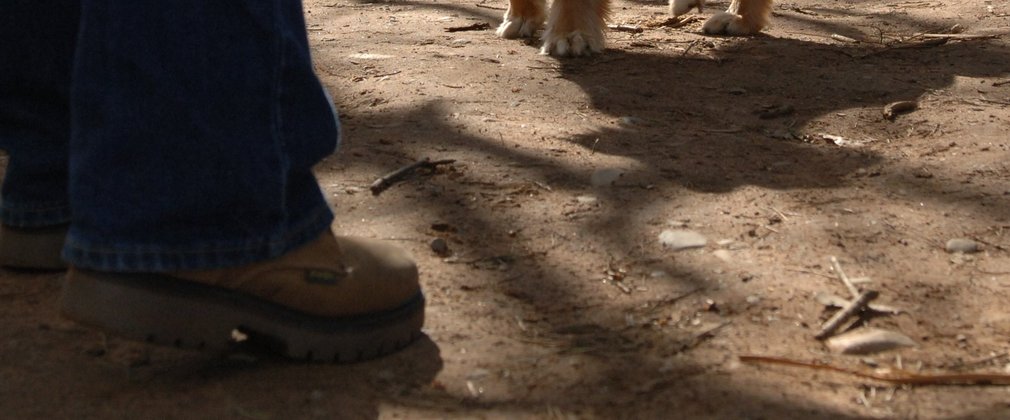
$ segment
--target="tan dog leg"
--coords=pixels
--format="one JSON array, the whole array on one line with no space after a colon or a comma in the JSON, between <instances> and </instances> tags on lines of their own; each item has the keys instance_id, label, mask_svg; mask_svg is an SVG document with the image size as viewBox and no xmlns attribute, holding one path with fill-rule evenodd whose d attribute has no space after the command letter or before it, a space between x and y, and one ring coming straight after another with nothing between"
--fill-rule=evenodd
<instances>
[{"instance_id":1,"label":"tan dog leg","mask_svg":"<svg viewBox=\"0 0 1010 420\"><path fill-rule=\"evenodd\" d=\"M541 27L545 19L545 0L510 0L509 7L504 16L503 22L499 27L496 32L500 37L508 39L532 37L536 31Z\"/></svg>"},{"instance_id":2,"label":"tan dog leg","mask_svg":"<svg viewBox=\"0 0 1010 420\"><path fill-rule=\"evenodd\" d=\"M671 13L676 17L680 16L687 13L693 8L697 8L699 12L703 11L705 0L670 0L669 4Z\"/></svg>"},{"instance_id":3,"label":"tan dog leg","mask_svg":"<svg viewBox=\"0 0 1010 420\"><path fill-rule=\"evenodd\" d=\"M610 0L554 0L547 23L547 28L542 37L544 42L540 54L549 54L557 56L578 56L589 55L602 52L604 47L604 37L605 21L608 17Z\"/></svg>"},{"instance_id":4,"label":"tan dog leg","mask_svg":"<svg viewBox=\"0 0 1010 420\"><path fill-rule=\"evenodd\" d=\"M772 8L772 0L733 0L726 12L719 12L705 22L702 29L707 34L722 34L738 36L755 34L761 31L768 23ZM670 0L671 14L677 16L686 13L696 6L700 12L706 0Z\"/></svg>"}]
</instances>

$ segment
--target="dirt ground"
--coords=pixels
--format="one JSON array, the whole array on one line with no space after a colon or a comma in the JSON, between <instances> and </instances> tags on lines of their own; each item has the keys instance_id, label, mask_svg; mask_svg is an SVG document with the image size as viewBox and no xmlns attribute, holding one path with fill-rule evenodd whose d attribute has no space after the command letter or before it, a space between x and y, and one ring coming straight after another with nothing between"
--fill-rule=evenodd
<instances>
[{"instance_id":1,"label":"dirt ground","mask_svg":"<svg viewBox=\"0 0 1010 420\"><path fill-rule=\"evenodd\" d=\"M701 19L664 27L668 7L659 1L616 1L613 21L642 31L610 30L606 53L589 58L560 59L539 55L536 42L498 39L493 32L506 6L502 2L306 0L306 13L318 71L343 115L344 146L317 168L322 185L337 209L336 231L397 241L417 258L429 303L424 339L391 357L355 365L304 364L243 353L211 355L133 344L69 323L56 314L61 275L0 271L0 418L754 418L1008 418L1010 390L1007 386L906 386L816 369L740 362L740 356L758 355L820 362L865 372L898 367L917 373L1009 372L1010 348L1010 42L1010 4L1004 1L787 1L777 4L772 26L762 37L734 38L701 35ZM903 333L917 346L866 356L839 355L812 337L832 312L815 298L820 292L849 297L830 261L833 255L850 277L869 279L858 287L879 291L878 302L905 310L900 314L868 317L854 329L880 328ZM371 196L367 187L377 176L423 158L456 160ZM659 241L667 230L690 230L708 239L702 247L675 250ZM887 121L881 110L894 101L916 101L919 108ZM980 252L951 254L944 246L952 238L973 239ZM449 253L437 256L429 244L440 237ZM487 22L490 29L445 31ZM710 1L703 18L727 5ZM947 39L919 35L952 33Z\"/></svg>"}]
</instances>

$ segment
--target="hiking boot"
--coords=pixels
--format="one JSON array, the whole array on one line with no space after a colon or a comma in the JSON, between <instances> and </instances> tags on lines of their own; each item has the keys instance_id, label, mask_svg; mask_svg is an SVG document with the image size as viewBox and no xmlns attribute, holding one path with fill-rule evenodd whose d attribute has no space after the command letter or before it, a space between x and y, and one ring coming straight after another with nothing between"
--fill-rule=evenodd
<instances>
[{"instance_id":1,"label":"hiking boot","mask_svg":"<svg viewBox=\"0 0 1010 420\"><path fill-rule=\"evenodd\" d=\"M70 319L131 338L184 348L227 350L235 345L235 337L244 338L291 358L318 361L354 362L380 356L403 347L419 337L424 317L424 299L419 285L416 265L404 251L380 241L356 238L337 237L327 231L312 242L277 258L236 268L168 273L109 273L72 268L68 273L62 299L62 313Z\"/></svg>"},{"instance_id":2,"label":"hiking boot","mask_svg":"<svg viewBox=\"0 0 1010 420\"><path fill-rule=\"evenodd\" d=\"M69 226L65 224L55 226L35 228L19 228L0 224L0 266L19 269L62 271L68 267L61 257L61 253L66 237Z\"/></svg>"}]
</instances>

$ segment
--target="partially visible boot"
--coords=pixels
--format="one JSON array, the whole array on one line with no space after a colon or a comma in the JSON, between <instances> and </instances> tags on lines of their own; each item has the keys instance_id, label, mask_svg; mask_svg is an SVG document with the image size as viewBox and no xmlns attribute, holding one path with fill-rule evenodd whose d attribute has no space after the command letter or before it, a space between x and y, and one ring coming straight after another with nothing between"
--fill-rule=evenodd
<instances>
[{"instance_id":1,"label":"partially visible boot","mask_svg":"<svg viewBox=\"0 0 1010 420\"><path fill-rule=\"evenodd\" d=\"M232 334L250 337L267 344L270 349L295 359L344 362L364 360L393 352L419 337L424 318L424 301L415 264L404 251L381 241L338 237L327 231L312 242L275 259L234 268L161 274L111 273L70 268L63 293L62 311L68 318L131 338L186 348L223 350L233 345Z\"/></svg>"},{"instance_id":2,"label":"partially visible boot","mask_svg":"<svg viewBox=\"0 0 1010 420\"><path fill-rule=\"evenodd\" d=\"M0 224L0 266L11 268L38 270L50 270L57 271L66 269L67 265L61 257L61 252L66 239L68 224L37 228L19 228Z\"/></svg>"}]
</instances>

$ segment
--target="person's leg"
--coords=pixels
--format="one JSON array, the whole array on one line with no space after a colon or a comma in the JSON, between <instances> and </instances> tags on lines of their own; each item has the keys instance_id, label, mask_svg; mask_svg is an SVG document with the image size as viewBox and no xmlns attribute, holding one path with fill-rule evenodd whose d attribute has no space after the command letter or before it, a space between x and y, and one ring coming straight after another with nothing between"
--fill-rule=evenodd
<instances>
[{"instance_id":1,"label":"person's leg","mask_svg":"<svg viewBox=\"0 0 1010 420\"><path fill-rule=\"evenodd\" d=\"M63 311L70 318L133 337L185 347L224 348L234 328L270 343L289 356L321 360L352 360L385 354L418 336L424 309L414 263L399 250L369 241L336 238L328 232L332 216L310 168L335 148L338 131L332 105L313 72L300 2L288 0L227 1L180 0L152 3L123 0L84 0L73 78L69 193L73 216L64 255L72 267L64 290Z\"/></svg>"},{"instance_id":2,"label":"person's leg","mask_svg":"<svg viewBox=\"0 0 1010 420\"><path fill-rule=\"evenodd\" d=\"M338 132L331 105L312 70L300 3L288 0L208 2L201 0L175 0L156 3L128 1L84 0L72 95L73 117L70 169L70 194L73 206L73 219L65 255L75 267L111 271L159 272L235 266L278 256L311 240L328 227L332 217L310 168L335 149Z\"/></svg>"},{"instance_id":3,"label":"person's leg","mask_svg":"<svg viewBox=\"0 0 1010 420\"><path fill-rule=\"evenodd\" d=\"M9 157L0 199L0 265L30 268L60 268L64 266L59 254L70 218L70 211L67 195L67 148L70 126L69 99L71 68L79 17L79 0L50 1L11 0L0 2L0 122L0 148L8 152Z\"/></svg>"}]
</instances>

